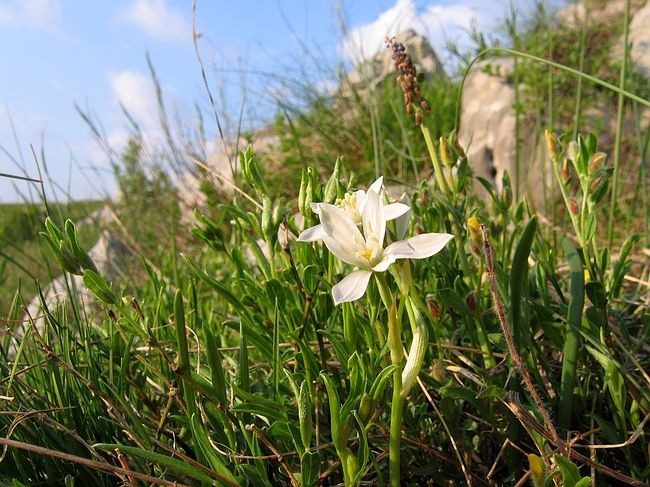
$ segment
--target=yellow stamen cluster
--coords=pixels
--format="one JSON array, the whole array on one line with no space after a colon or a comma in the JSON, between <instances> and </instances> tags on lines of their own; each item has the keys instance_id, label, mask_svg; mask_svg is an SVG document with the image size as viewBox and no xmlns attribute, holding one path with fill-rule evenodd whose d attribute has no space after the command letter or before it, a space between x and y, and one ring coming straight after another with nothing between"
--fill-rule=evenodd
<instances>
[{"instance_id":1,"label":"yellow stamen cluster","mask_svg":"<svg viewBox=\"0 0 650 487\"><path fill-rule=\"evenodd\" d=\"M335 206L337 207L356 223L361 223L361 216L357 208L358 203L357 200L357 193L346 193L343 199L339 199L335 202Z\"/></svg>"},{"instance_id":2,"label":"yellow stamen cluster","mask_svg":"<svg viewBox=\"0 0 650 487\"><path fill-rule=\"evenodd\" d=\"M361 257L367 261L370 267L372 267L378 263L381 259L383 252L381 243L377 241L378 240L371 235L367 240L365 245L365 249L357 252L357 256Z\"/></svg>"}]
</instances>

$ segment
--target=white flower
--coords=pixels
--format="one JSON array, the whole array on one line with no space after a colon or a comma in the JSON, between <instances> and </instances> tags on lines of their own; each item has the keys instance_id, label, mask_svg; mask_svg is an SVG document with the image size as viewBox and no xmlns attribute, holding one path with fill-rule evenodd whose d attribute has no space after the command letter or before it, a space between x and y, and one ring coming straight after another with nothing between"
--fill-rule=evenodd
<instances>
[{"instance_id":1,"label":"white flower","mask_svg":"<svg viewBox=\"0 0 650 487\"><path fill-rule=\"evenodd\" d=\"M432 256L441 250L453 236L449 234L427 233L394 242L384 248L383 243L386 231L386 209L380 196L375 190L369 189L365 196L365 200L361 215L362 234L355 221L345 212L333 205L320 203L321 239L330 251L339 259L358 268L333 287L332 293L335 304L357 300L365 293L373 272L383 272L398 259L420 259Z\"/></svg>"},{"instance_id":2,"label":"white flower","mask_svg":"<svg viewBox=\"0 0 650 487\"><path fill-rule=\"evenodd\" d=\"M352 220L356 225L360 225L362 221L362 214L366 204L367 198L367 191L359 190L352 193L346 193L343 199L337 200L335 206ZM384 208L384 214L387 221L395 219L403 215L407 214L410 210L409 206L399 203L388 204ZM300 233L298 240L302 242L313 242L322 240L324 232L321 224L309 228ZM383 177L380 177L369 187L368 192L373 191L377 194L381 194L381 190L383 182ZM321 217L321 206L326 203L311 203L312 211Z\"/></svg>"}]
</instances>

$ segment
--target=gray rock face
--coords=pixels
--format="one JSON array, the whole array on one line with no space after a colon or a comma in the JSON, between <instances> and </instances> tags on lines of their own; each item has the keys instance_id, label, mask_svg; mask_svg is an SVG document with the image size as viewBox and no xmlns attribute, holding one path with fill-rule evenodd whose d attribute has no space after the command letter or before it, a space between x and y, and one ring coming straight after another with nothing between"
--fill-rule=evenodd
<instances>
[{"instance_id":1,"label":"gray rock face","mask_svg":"<svg viewBox=\"0 0 650 487\"><path fill-rule=\"evenodd\" d=\"M459 141L465 149L475 175L485 178L500 188L503 175L507 170L515 190L517 175L515 129L516 119L514 107L515 99L515 88L512 82L514 63L512 59L498 58L477 63L466 79L462 100ZM536 203L542 203L546 187L550 187L553 178L542 135L535 137L532 117L520 116L519 124L519 195L526 195ZM650 78L650 2L633 0L631 7L632 13L629 38L632 45L631 53L634 70ZM615 120L609 108L595 104L583 109L583 115L592 125L605 127L599 141L602 147L612 146L615 130ZM613 0L590 8L589 14L598 21L619 22L625 7L625 0ZM568 6L557 12L557 19L571 28L579 28L584 18L584 4L580 2ZM648 110L642 110L642 123L647 126ZM620 58L621 52L612 52L612 58ZM477 185L478 190L482 193L482 187Z\"/></svg>"},{"instance_id":2,"label":"gray rock face","mask_svg":"<svg viewBox=\"0 0 650 487\"><path fill-rule=\"evenodd\" d=\"M540 139L536 139L531 134L532 121L520 116L519 172L516 167L517 153L515 136L516 132L516 117L514 109L515 97L515 89L512 80L514 69L514 61L508 58L499 58L477 63L466 79L462 99L462 106L459 135L459 142L464 148L475 175L486 179L494 184L500 190L503 176L507 170L514 190L519 176L519 193L526 193L536 201L542 201L544 184L550 184L550 170L543 170L546 163ZM480 194L485 194L482 186L477 183L476 187Z\"/></svg>"},{"instance_id":3,"label":"gray rock face","mask_svg":"<svg viewBox=\"0 0 650 487\"><path fill-rule=\"evenodd\" d=\"M238 153L246 149L248 142L242 139L237 142L227 143L227 151L220 143L214 151L209 153L205 161L196 161L198 169L187 173L179 179L178 192L181 208L181 223L190 225L194 223L194 216L193 212L195 208L201 209L206 203L206 197L201 188L201 182L206 179L215 190L224 194L231 195L235 192L234 176L239 170ZM254 133L251 144L255 154L262 159L270 157L277 150L279 143L279 137L268 129L263 129Z\"/></svg>"},{"instance_id":4,"label":"gray rock face","mask_svg":"<svg viewBox=\"0 0 650 487\"><path fill-rule=\"evenodd\" d=\"M629 41L631 45L632 68L647 78L650 78L650 3L646 0L630 0L630 12L631 18L629 28ZM627 0L609 0L605 2L590 2L588 8L589 23L604 22L614 24L622 22L624 15ZM575 2L557 11L556 16L558 21L570 28L581 28L585 18L585 2ZM623 53L623 39L619 39L611 53L612 60L621 60Z\"/></svg>"},{"instance_id":5,"label":"gray rock face","mask_svg":"<svg viewBox=\"0 0 650 487\"><path fill-rule=\"evenodd\" d=\"M341 85L342 90L349 89L350 85L358 89L371 89L375 87L387 76L395 71L394 62L392 58L392 51L388 49L383 49L373 57L361 63L348 73ZM407 51L412 58L417 71L429 79L437 75L445 74L442 65L426 37L421 36L411 29L396 36L396 40L404 45Z\"/></svg>"}]
</instances>

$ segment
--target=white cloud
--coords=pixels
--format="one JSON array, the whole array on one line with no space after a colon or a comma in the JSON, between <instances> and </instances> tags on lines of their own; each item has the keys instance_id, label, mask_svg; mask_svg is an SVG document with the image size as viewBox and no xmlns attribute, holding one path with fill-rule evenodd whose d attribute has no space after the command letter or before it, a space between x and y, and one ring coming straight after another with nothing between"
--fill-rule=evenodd
<instances>
[{"instance_id":1,"label":"white cloud","mask_svg":"<svg viewBox=\"0 0 650 487\"><path fill-rule=\"evenodd\" d=\"M169 7L164 0L134 0L123 12L120 18L124 21L135 25L143 30L154 39L175 42L182 42L191 40L191 27L189 23L180 12Z\"/></svg>"},{"instance_id":2,"label":"white cloud","mask_svg":"<svg viewBox=\"0 0 650 487\"><path fill-rule=\"evenodd\" d=\"M158 115L158 108L156 99L154 93L154 87L151 79L140 73L126 70L111 74L110 81L115 101L123 105L129 113L136 121L150 127L157 125Z\"/></svg>"},{"instance_id":3,"label":"white cloud","mask_svg":"<svg viewBox=\"0 0 650 487\"><path fill-rule=\"evenodd\" d=\"M355 63L372 56L385 48L384 40L386 36L395 36L409 29L427 37L436 52L440 55L447 40L453 40L462 46L469 42L468 32L473 21L483 30L496 21L495 12L500 12L502 7L499 0L467 0L456 2L452 5L430 5L422 10L416 7L414 0L396 0L395 5L382 13L372 22L353 28L340 45L341 52L347 59Z\"/></svg>"},{"instance_id":4,"label":"white cloud","mask_svg":"<svg viewBox=\"0 0 650 487\"><path fill-rule=\"evenodd\" d=\"M0 5L0 25L15 27L28 27L39 30L52 31L58 27L62 19L62 10L59 0L8 0Z\"/></svg>"},{"instance_id":5,"label":"white cloud","mask_svg":"<svg viewBox=\"0 0 650 487\"><path fill-rule=\"evenodd\" d=\"M384 40L386 36L396 35L410 28L422 33L423 28L416 28L417 20L417 10L413 0L397 0L395 6L381 13L377 19L370 23L353 28L343 42L341 46L342 54L348 59L355 62L372 56L384 47Z\"/></svg>"}]
</instances>

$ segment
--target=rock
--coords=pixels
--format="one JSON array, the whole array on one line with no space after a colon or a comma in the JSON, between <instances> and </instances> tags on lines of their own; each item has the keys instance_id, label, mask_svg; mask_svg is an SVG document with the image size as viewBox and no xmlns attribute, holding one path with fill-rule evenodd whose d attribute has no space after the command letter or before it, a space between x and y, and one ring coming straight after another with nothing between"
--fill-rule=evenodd
<instances>
[{"instance_id":1,"label":"rock","mask_svg":"<svg viewBox=\"0 0 650 487\"><path fill-rule=\"evenodd\" d=\"M516 131L516 117L514 109L515 91L512 81L514 62L509 58L497 58L477 63L467 78L463 90L459 137L459 141L466 153L475 176L483 177L494 184L500 190L503 176L507 170L514 190L517 186L516 151L515 137ZM530 134L532 121L520 116L520 133L522 137L519 149L520 166L519 177L519 193L527 192L536 202L540 202L543 196L543 183L550 184L550 170L544 171L545 155L541 150L540 139L534 140ZM476 188L480 194L485 194L483 187L477 181Z\"/></svg>"},{"instance_id":2,"label":"rock","mask_svg":"<svg viewBox=\"0 0 650 487\"><path fill-rule=\"evenodd\" d=\"M389 75L395 72L395 68L391 50L384 49L367 60L363 61L345 76L340 85L339 96L344 98L355 92L361 96L374 89ZM396 40L405 46L414 63L418 73L423 75L425 79L431 79L436 76L445 74L441 63L426 37L418 35L414 30L410 29L396 36Z\"/></svg>"},{"instance_id":3,"label":"rock","mask_svg":"<svg viewBox=\"0 0 650 487\"><path fill-rule=\"evenodd\" d=\"M194 224L194 209L204 208L208 200L201 186L203 181L207 181L213 190L224 195L231 196L235 193L234 175L239 171L238 153L246 148L250 144L248 140L242 138L237 141L227 144L227 153L222 144L218 144L217 148L208 154L205 161L195 161L196 168L181 177L178 186L179 201L181 206L181 224ZM253 132L251 143L254 153L261 159L272 158L274 153L278 153L279 138L271 127Z\"/></svg>"},{"instance_id":4,"label":"rock","mask_svg":"<svg viewBox=\"0 0 650 487\"><path fill-rule=\"evenodd\" d=\"M630 10L629 41L631 45L630 53L633 69L646 78L650 78L650 3L646 0L630 0ZM588 15L590 24L599 23L613 25L623 20L627 0L610 0L606 2L590 2L588 8ZM558 10L555 16L558 21L566 27L574 29L581 28L585 18L585 2L576 2ZM623 53L623 39L619 39L614 45L611 54L613 60L621 60Z\"/></svg>"}]
</instances>

